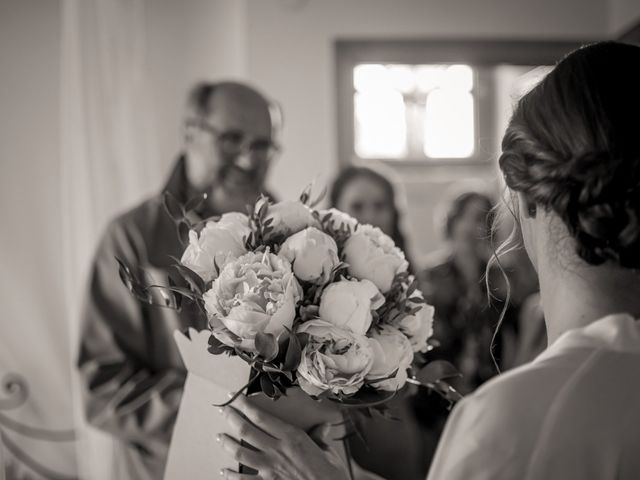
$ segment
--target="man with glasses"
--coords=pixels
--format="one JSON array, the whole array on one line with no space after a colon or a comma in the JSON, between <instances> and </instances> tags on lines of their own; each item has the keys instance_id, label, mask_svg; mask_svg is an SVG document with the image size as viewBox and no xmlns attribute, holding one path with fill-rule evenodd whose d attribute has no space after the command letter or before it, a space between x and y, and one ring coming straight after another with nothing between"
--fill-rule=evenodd
<instances>
[{"instance_id":1,"label":"man with glasses","mask_svg":"<svg viewBox=\"0 0 640 480\"><path fill-rule=\"evenodd\" d=\"M206 192L207 198L194 213L201 218L233 211L243 211L262 193L270 164L279 149L276 140L280 125L279 110L261 94L249 86L233 82L199 84L189 94L184 125L184 148L163 191L110 223L98 247L83 315L83 326L78 363L82 382L86 416L91 424L111 435L114 440L115 450L112 479L158 479L162 477L172 431L176 417L186 373L173 339L173 330L191 327L201 329L192 306L184 305L180 312L142 303L135 299L119 280L116 256L133 268L142 267L159 283L166 277L163 273L183 251L174 222L163 209L161 193L168 190L181 204Z\"/></svg>"}]
</instances>

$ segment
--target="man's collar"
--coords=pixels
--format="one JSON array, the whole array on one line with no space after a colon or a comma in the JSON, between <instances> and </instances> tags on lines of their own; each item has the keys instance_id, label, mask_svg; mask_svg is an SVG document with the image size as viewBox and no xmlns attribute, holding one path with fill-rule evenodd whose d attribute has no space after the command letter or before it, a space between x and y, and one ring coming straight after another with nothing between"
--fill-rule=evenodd
<instances>
[{"instance_id":1,"label":"man's collar","mask_svg":"<svg viewBox=\"0 0 640 480\"><path fill-rule=\"evenodd\" d=\"M182 153L178 158L162 191L171 193L181 204L185 204L188 200L189 192L190 188L186 176L186 154Z\"/></svg>"}]
</instances>

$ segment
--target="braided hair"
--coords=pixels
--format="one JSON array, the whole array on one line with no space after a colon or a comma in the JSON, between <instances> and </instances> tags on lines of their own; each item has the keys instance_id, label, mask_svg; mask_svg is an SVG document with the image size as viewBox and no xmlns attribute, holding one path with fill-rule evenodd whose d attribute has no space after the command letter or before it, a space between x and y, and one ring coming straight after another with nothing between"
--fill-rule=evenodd
<instances>
[{"instance_id":1,"label":"braided hair","mask_svg":"<svg viewBox=\"0 0 640 480\"><path fill-rule=\"evenodd\" d=\"M554 213L562 220L574 242L577 255L591 266L609 262L630 269L640 269L640 123L638 119L640 106L640 47L616 42L601 42L578 49L564 58L546 78L518 102L503 139L499 164L509 188L523 194L528 203Z\"/></svg>"}]
</instances>

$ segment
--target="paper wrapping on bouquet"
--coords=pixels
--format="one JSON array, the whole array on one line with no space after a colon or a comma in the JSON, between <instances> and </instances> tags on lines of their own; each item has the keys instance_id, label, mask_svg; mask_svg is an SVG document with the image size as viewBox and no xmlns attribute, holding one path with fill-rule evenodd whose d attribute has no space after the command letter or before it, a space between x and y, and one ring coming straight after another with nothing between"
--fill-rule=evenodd
<instances>
[{"instance_id":1,"label":"paper wrapping on bouquet","mask_svg":"<svg viewBox=\"0 0 640 480\"><path fill-rule=\"evenodd\" d=\"M193 480L217 478L221 469L230 468L237 470L238 465L216 440L217 433L229 431L228 425L214 405L228 402L228 393L242 388L249 379L250 367L238 357L225 355L212 355L207 350L210 330L197 331L190 328L189 337L178 331L173 334L188 372L183 395L172 438L165 473L165 480L189 479ZM345 430L339 410L331 404L315 402L298 389L291 389L286 396L274 402L262 394L252 396L251 400L268 412L307 431L317 424L329 422L336 425L330 435L333 440L333 447L344 456L344 444L338 439L344 436Z\"/></svg>"}]
</instances>

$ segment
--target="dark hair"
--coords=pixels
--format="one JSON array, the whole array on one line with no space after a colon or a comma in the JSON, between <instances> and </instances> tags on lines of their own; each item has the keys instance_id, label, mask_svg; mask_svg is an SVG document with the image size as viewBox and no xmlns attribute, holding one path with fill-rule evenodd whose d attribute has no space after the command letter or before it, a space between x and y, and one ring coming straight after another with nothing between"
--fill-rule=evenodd
<instances>
[{"instance_id":1,"label":"dark hair","mask_svg":"<svg viewBox=\"0 0 640 480\"><path fill-rule=\"evenodd\" d=\"M445 235L447 239L451 238L455 222L463 215L468 205L474 201L480 201L485 204L486 222L486 238L490 238L491 227L493 220L493 209L494 207L492 199L488 196L480 192L470 191L457 195L451 203L447 211L445 225Z\"/></svg>"},{"instance_id":2,"label":"dark hair","mask_svg":"<svg viewBox=\"0 0 640 480\"><path fill-rule=\"evenodd\" d=\"M610 261L624 268L640 269L640 134L638 116L640 106L640 47L614 42L602 42L578 49L562 60L548 76L518 102L502 142L502 153L499 162L509 189L523 193L528 202L556 214L562 219L575 243L577 255L589 264L597 265Z\"/></svg>"},{"instance_id":3,"label":"dark hair","mask_svg":"<svg viewBox=\"0 0 640 480\"><path fill-rule=\"evenodd\" d=\"M400 226L401 216L396 201L396 195L394 186L388 179L379 173L371 169L363 167L350 166L342 170L334 180L330 189L329 196L330 206L335 208L337 205L344 191L351 182L360 178L369 179L381 186L389 203L391 204L393 213L392 224L393 230L390 235L396 245L406 253L406 241Z\"/></svg>"},{"instance_id":4,"label":"dark hair","mask_svg":"<svg viewBox=\"0 0 640 480\"><path fill-rule=\"evenodd\" d=\"M274 135L278 135L282 129L284 121L284 116L280 104L265 97L262 93L250 86L245 84L231 81L224 81L220 82L200 82L194 85L190 90L187 96L186 107L188 115L193 115L197 117L202 117L211 113L210 108L210 101L216 91L229 87L236 88L242 88L262 97L267 104L272 124L272 128Z\"/></svg>"},{"instance_id":5,"label":"dark hair","mask_svg":"<svg viewBox=\"0 0 640 480\"><path fill-rule=\"evenodd\" d=\"M208 114L209 102L217 88L218 84L209 82L200 82L192 87L187 96L187 110L197 116L204 116Z\"/></svg>"}]
</instances>

